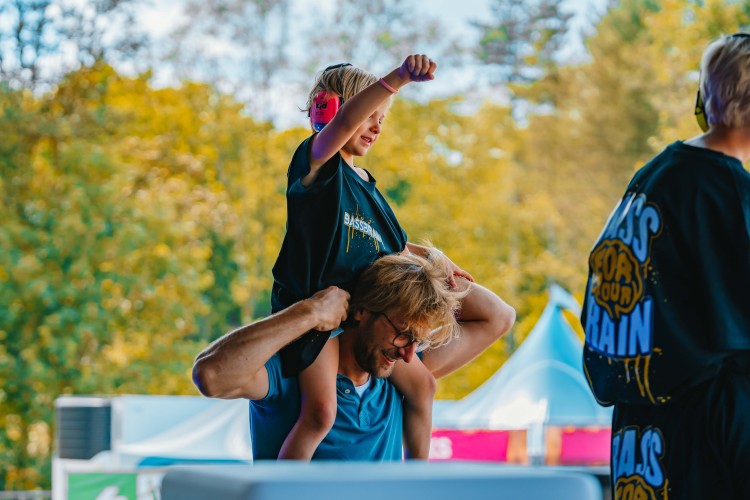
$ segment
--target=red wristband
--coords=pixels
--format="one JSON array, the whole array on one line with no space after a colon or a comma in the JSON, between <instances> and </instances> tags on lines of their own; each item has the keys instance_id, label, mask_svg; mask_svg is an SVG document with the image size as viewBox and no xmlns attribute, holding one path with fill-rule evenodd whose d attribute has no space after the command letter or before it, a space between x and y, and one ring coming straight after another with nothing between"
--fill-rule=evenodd
<instances>
[{"instance_id":1,"label":"red wristband","mask_svg":"<svg viewBox=\"0 0 750 500\"><path fill-rule=\"evenodd\" d=\"M385 78L380 78L379 82L384 88L393 94L397 94L399 91L387 83L384 79Z\"/></svg>"}]
</instances>

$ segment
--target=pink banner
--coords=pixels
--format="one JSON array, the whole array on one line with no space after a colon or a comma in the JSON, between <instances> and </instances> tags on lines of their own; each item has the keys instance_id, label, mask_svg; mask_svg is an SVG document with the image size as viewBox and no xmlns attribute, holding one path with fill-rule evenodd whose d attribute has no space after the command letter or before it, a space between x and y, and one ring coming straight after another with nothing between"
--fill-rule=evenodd
<instances>
[{"instance_id":1,"label":"pink banner","mask_svg":"<svg viewBox=\"0 0 750 500\"><path fill-rule=\"evenodd\" d=\"M429 457L430 461L486 461L517 464L529 463L526 453L526 432L522 430L469 430L433 429ZM548 465L609 465L611 433L609 427L590 427L578 428L571 426L548 426L545 431L545 453L544 462Z\"/></svg>"},{"instance_id":2,"label":"pink banner","mask_svg":"<svg viewBox=\"0 0 750 500\"><path fill-rule=\"evenodd\" d=\"M608 465L610 460L610 454L611 432L610 428L589 429L583 428L567 428L562 430L561 441L560 456L559 461L561 465Z\"/></svg>"},{"instance_id":3,"label":"pink banner","mask_svg":"<svg viewBox=\"0 0 750 500\"><path fill-rule=\"evenodd\" d=\"M448 430L434 429L432 434L429 460L434 461L458 461L462 460L508 462L508 448L510 437L510 431L478 430L474 431L462 430Z\"/></svg>"}]
</instances>

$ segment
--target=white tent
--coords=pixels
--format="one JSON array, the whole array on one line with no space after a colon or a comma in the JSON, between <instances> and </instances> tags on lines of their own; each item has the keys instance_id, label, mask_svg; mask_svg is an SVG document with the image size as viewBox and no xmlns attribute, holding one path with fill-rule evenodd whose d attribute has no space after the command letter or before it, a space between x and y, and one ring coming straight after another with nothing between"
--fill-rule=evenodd
<instances>
[{"instance_id":1,"label":"white tent","mask_svg":"<svg viewBox=\"0 0 750 500\"><path fill-rule=\"evenodd\" d=\"M249 426L248 405L247 400L228 400L212 399L199 396L158 396L128 395L113 398L113 426L116 431L113 436L113 452L128 461L135 459L138 466L169 465L175 463L204 462L250 462L252 457Z\"/></svg>"},{"instance_id":2,"label":"white tent","mask_svg":"<svg viewBox=\"0 0 750 500\"><path fill-rule=\"evenodd\" d=\"M104 407L110 409L104 421L111 423L106 430L108 447L87 459L78 459L56 453L52 460L53 500L73 498L158 498L159 485L166 466L177 464L235 464L250 463L252 459L249 427L248 404L246 400L230 401L193 396L167 396L123 395L108 397L80 396L63 396L56 400L56 409L74 408L81 410ZM94 419L85 419L83 411L76 416L82 420L66 424L65 428L73 431L82 441L70 447L75 450L88 448L89 432L78 432Z\"/></svg>"},{"instance_id":3,"label":"white tent","mask_svg":"<svg viewBox=\"0 0 750 500\"><path fill-rule=\"evenodd\" d=\"M552 285L549 301L539 320L523 343L498 371L482 385L463 399L455 402L442 402L435 407L434 426L438 428L473 429L532 429L537 425L569 425L580 426L597 425L608 426L611 421L611 409L599 406L589 390L582 367L582 342L576 335L562 313L565 308L579 314L580 307L573 297L557 285Z\"/></svg>"}]
</instances>

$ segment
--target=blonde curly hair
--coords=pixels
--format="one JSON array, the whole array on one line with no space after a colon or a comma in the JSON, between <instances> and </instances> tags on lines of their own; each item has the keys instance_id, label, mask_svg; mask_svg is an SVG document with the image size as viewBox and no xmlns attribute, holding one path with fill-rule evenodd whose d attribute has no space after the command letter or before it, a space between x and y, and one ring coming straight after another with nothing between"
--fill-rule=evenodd
<instances>
[{"instance_id":1,"label":"blonde curly hair","mask_svg":"<svg viewBox=\"0 0 750 500\"><path fill-rule=\"evenodd\" d=\"M406 330L425 333L417 339L421 349L432 348L445 344L457 336L459 329L456 317L462 299L468 293L468 289L453 288L448 284L452 272L443 254L433 249L427 259L415 255L393 254L382 257L369 266L361 275L351 299L350 311L368 310L372 312L385 312L389 314L398 314L404 321Z\"/></svg>"}]
</instances>

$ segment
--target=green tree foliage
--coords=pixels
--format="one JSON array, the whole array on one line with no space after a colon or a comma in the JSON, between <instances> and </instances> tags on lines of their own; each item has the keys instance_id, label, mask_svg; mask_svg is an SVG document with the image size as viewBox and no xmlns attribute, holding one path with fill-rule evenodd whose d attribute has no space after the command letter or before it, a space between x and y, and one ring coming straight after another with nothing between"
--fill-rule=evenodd
<instances>
[{"instance_id":1,"label":"green tree foliage","mask_svg":"<svg viewBox=\"0 0 750 500\"><path fill-rule=\"evenodd\" d=\"M204 85L186 85L179 89L152 90L147 76L131 79L121 77L105 65L70 74L52 94L36 100L24 92L5 90L0 95L5 111L0 122L3 134L0 192L3 225L0 229L0 369L2 409L0 416L0 454L8 459L0 489L48 485L54 399L60 394L195 393L188 373L198 348L240 322L250 320L257 305L250 299L271 289L270 268L283 232L283 163L290 145L288 132L269 142L267 128L242 115L242 106Z\"/></svg>"}]
</instances>

